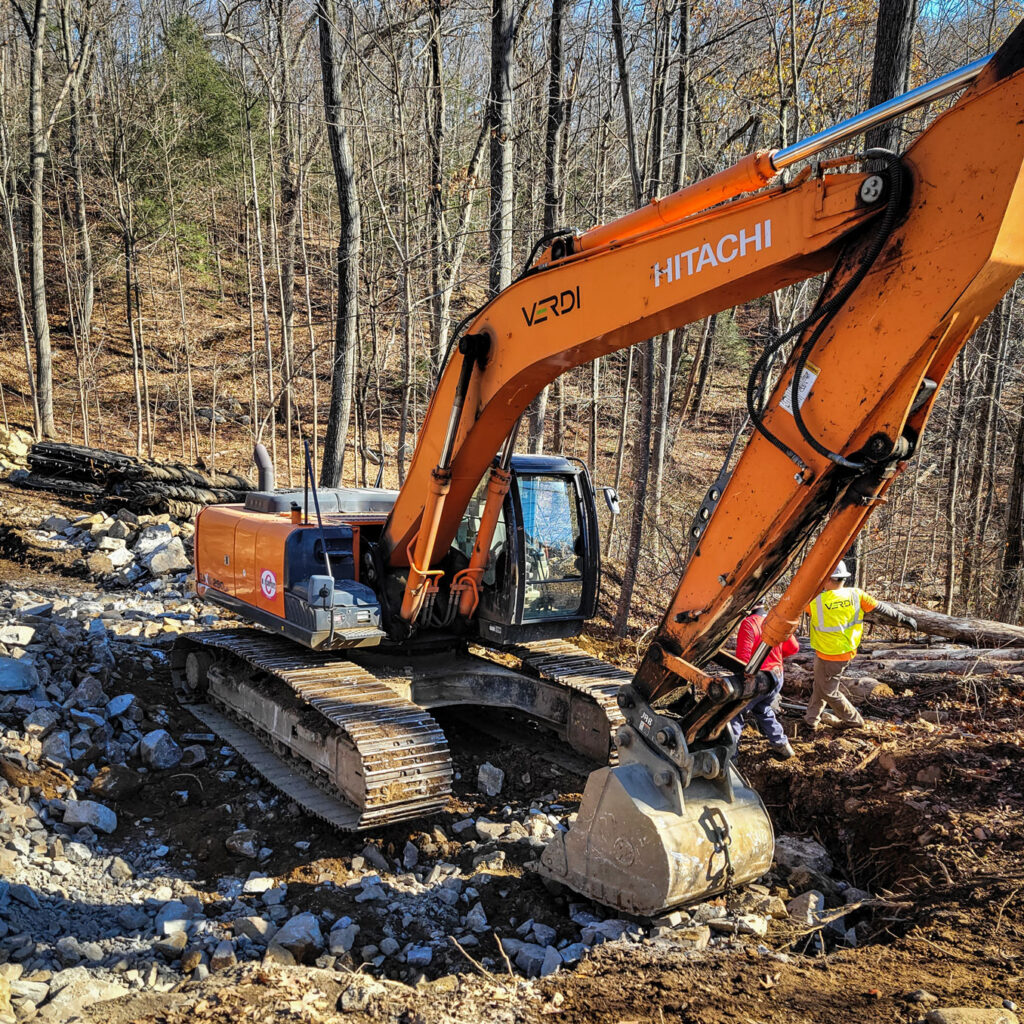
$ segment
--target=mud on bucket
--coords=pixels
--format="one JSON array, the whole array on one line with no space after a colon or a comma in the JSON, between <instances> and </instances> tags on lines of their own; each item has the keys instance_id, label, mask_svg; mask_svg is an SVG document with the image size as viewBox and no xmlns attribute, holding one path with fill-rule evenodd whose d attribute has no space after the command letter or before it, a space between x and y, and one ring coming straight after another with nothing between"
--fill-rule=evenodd
<instances>
[{"instance_id":1,"label":"mud on bucket","mask_svg":"<svg viewBox=\"0 0 1024 1024\"><path fill-rule=\"evenodd\" d=\"M577 818L570 830L555 837L542 854L538 872L598 902L637 916L654 916L676 906L701 901L764 875L772 865L774 842L772 826L760 796L748 786L734 766L729 765L727 777L713 780L695 779L684 790L673 772L670 779L661 772L658 785L646 766L630 762L590 774Z\"/></svg>"}]
</instances>

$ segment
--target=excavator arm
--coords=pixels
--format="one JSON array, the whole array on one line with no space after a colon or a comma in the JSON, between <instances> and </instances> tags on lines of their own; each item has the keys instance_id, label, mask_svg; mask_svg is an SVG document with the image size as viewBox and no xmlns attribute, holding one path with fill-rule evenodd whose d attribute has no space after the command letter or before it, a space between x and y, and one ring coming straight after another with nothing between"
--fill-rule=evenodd
<instances>
[{"instance_id":1,"label":"excavator arm","mask_svg":"<svg viewBox=\"0 0 1024 1024\"><path fill-rule=\"evenodd\" d=\"M576 825L544 852L541 870L596 899L644 915L763 874L771 864L771 829L763 806L736 771L723 727L769 684L759 667L771 645L781 642L913 453L950 364L968 338L1024 269L1024 29L1020 25L992 58L958 74L968 90L901 157L873 152L872 171L851 172L851 160L824 163L787 184L770 180L781 167L842 139L835 133L780 153L755 155L716 177L579 237L557 239L532 268L476 315L435 391L407 479L385 527L380 563L401 577L405 591L397 621L412 629L472 493L532 399L562 371L824 271L831 271L812 316L802 325L776 384L771 386L771 350L759 360L747 394L753 435L731 473L715 483L691 528L692 551L678 588L632 684L619 697L627 722L617 737L620 764L591 775ZM736 622L806 547L803 561L764 623L763 643L746 666L719 651ZM491 477L495 499L500 502L501 479Z\"/></svg>"}]
</instances>

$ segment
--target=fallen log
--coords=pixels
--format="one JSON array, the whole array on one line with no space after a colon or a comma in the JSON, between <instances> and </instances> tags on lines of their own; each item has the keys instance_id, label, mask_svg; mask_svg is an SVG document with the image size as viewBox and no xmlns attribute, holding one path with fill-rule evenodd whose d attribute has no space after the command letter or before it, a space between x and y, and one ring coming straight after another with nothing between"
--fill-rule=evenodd
<instances>
[{"instance_id":1,"label":"fallen log","mask_svg":"<svg viewBox=\"0 0 1024 1024\"><path fill-rule=\"evenodd\" d=\"M918 632L939 636L980 647L1024 647L1024 627L1001 622L970 617L955 617L907 604L889 602L901 613L912 617L916 620ZM871 614L876 621L883 621L893 625L900 625L880 610Z\"/></svg>"},{"instance_id":2,"label":"fallen log","mask_svg":"<svg viewBox=\"0 0 1024 1024\"><path fill-rule=\"evenodd\" d=\"M1021 660L1022 656L1020 649L1011 648L948 647L942 646L930 648L907 647L903 648L896 647L875 649L865 653L862 648L860 657L873 662L900 660L917 660L926 661L949 660L968 660L980 658L987 660Z\"/></svg>"},{"instance_id":3,"label":"fallen log","mask_svg":"<svg viewBox=\"0 0 1024 1024\"><path fill-rule=\"evenodd\" d=\"M840 690L845 693L854 704L859 704L870 699L896 696L889 684L874 677L865 677L861 679L841 680Z\"/></svg>"},{"instance_id":4,"label":"fallen log","mask_svg":"<svg viewBox=\"0 0 1024 1024\"><path fill-rule=\"evenodd\" d=\"M905 661L892 661L881 663L866 663L861 667L869 674L876 675L895 672L912 674L919 673L947 673L964 676L992 675L996 673L1013 674L1021 674L1024 669L1024 660L1010 661L986 660L977 658L973 660Z\"/></svg>"}]
</instances>

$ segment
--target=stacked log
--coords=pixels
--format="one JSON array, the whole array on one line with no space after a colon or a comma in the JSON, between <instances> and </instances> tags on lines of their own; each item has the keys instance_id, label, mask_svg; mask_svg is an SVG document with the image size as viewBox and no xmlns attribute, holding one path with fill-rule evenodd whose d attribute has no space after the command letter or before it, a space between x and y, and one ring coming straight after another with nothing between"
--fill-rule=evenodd
<instances>
[{"instance_id":1,"label":"stacked log","mask_svg":"<svg viewBox=\"0 0 1024 1024\"><path fill-rule=\"evenodd\" d=\"M975 618L947 616L941 613L900 603L896 608L917 621L919 632L942 638L943 642L926 646L918 640L902 644L888 640L866 640L844 673L841 688L856 705L868 700L895 696L894 688L946 688L980 678L1020 681L1024 676L1024 628L1013 624ZM786 677L789 688L810 690L814 654L805 638L801 642L801 651L786 661Z\"/></svg>"},{"instance_id":2,"label":"stacked log","mask_svg":"<svg viewBox=\"0 0 1024 1024\"><path fill-rule=\"evenodd\" d=\"M14 472L9 479L20 486L47 490L77 497L94 497L100 504L126 507L137 514L169 514L178 519L193 518L205 505L242 501L246 492L253 489L252 482L239 474L207 470L169 461L146 460L132 455L84 446L45 441L33 444L28 456L29 470Z\"/></svg>"}]
</instances>

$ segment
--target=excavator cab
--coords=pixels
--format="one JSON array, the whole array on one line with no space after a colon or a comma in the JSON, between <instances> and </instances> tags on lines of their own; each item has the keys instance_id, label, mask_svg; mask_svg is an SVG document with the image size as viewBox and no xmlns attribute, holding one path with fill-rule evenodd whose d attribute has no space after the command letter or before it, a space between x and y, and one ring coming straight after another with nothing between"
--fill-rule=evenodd
<instances>
[{"instance_id":1,"label":"excavator cab","mask_svg":"<svg viewBox=\"0 0 1024 1024\"><path fill-rule=\"evenodd\" d=\"M480 589L480 603L476 618L481 639L500 645L580 635L584 622L595 615L600 581L600 549L594 490L585 464L559 456L513 455L511 462L512 482L495 529ZM455 542L467 559L471 553L486 496L486 484L482 484L469 504Z\"/></svg>"}]
</instances>

